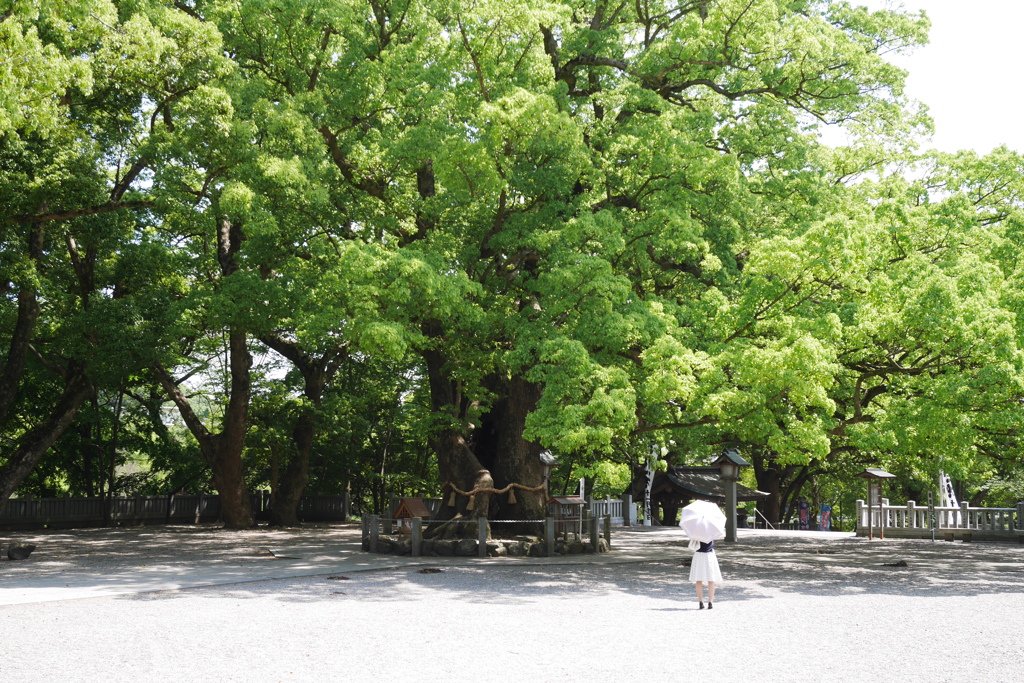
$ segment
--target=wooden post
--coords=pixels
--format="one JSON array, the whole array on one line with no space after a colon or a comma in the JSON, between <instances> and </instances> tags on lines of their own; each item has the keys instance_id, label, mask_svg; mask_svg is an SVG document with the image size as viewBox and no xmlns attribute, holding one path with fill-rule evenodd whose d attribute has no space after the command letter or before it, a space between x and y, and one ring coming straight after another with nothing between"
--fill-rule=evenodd
<instances>
[{"instance_id":1,"label":"wooden post","mask_svg":"<svg viewBox=\"0 0 1024 683\"><path fill-rule=\"evenodd\" d=\"M869 493L868 506L868 536L869 540L873 540L873 530L875 518L874 515L874 509L875 501L878 497L874 488L875 482L869 479L868 482ZM880 506L880 499L877 504Z\"/></svg>"},{"instance_id":2,"label":"wooden post","mask_svg":"<svg viewBox=\"0 0 1024 683\"><path fill-rule=\"evenodd\" d=\"M623 506L623 526L632 526L636 525L635 507L633 503L633 499L631 494L625 494L622 496Z\"/></svg>"},{"instance_id":3,"label":"wooden post","mask_svg":"<svg viewBox=\"0 0 1024 683\"><path fill-rule=\"evenodd\" d=\"M478 533L478 556L482 558L487 558L487 519L484 517L477 517Z\"/></svg>"},{"instance_id":4,"label":"wooden post","mask_svg":"<svg viewBox=\"0 0 1024 683\"><path fill-rule=\"evenodd\" d=\"M380 521L379 516L375 515L371 515L369 518L370 530L370 552L377 553L378 542L380 531L379 523Z\"/></svg>"},{"instance_id":5,"label":"wooden post","mask_svg":"<svg viewBox=\"0 0 1024 683\"><path fill-rule=\"evenodd\" d=\"M389 535L393 533L393 519L397 506L397 496L392 494L389 498L388 508L385 519L383 520L384 528L384 533Z\"/></svg>"},{"instance_id":6,"label":"wooden post","mask_svg":"<svg viewBox=\"0 0 1024 683\"><path fill-rule=\"evenodd\" d=\"M884 532L886 524L886 518L888 514L888 500L883 498L882 497L882 483L880 479L877 482L879 502L879 536L881 540L884 540Z\"/></svg>"},{"instance_id":7,"label":"wooden post","mask_svg":"<svg viewBox=\"0 0 1024 683\"><path fill-rule=\"evenodd\" d=\"M604 522L604 537L609 549L611 548L611 522L612 518L610 513L605 515Z\"/></svg>"},{"instance_id":8,"label":"wooden post","mask_svg":"<svg viewBox=\"0 0 1024 683\"><path fill-rule=\"evenodd\" d=\"M599 531L599 516L592 511L589 515L588 521L589 523L589 530L590 540L596 554L597 551L599 538L600 538Z\"/></svg>"},{"instance_id":9,"label":"wooden post","mask_svg":"<svg viewBox=\"0 0 1024 683\"><path fill-rule=\"evenodd\" d=\"M873 524L875 520L873 513L873 502L876 496L873 490L874 484L873 480L869 480L869 489L868 512L868 536L869 540L873 540ZM880 505L880 499L879 501L879 507Z\"/></svg>"},{"instance_id":10,"label":"wooden post","mask_svg":"<svg viewBox=\"0 0 1024 683\"><path fill-rule=\"evenodd\" d=\"M545 520L545 540L547 548L547 557L554 557L555 543L555 521L553 517L547 517Z\"/></svg>"},{"instance_id":11,"label":"wooden post","mask_svg":"<svg viewBox=\"0 0 1024 683\"><path fill-rule=\"evenodd\" d=\"M416 557L420 556L423 537L422 534L422 525L423 521L421 517L414 517L412 520L411 545L411 556Z\"/></svg>"},{"instance_id":12,"label":"wooden post","mask_svg":"<svg viewBox=\"0 0 1024 683\"><path fill-rule=\"evenodd\" d=\"M935 541L935 531L938 521L936 517L934 501L934 493L929 491L928 498L928 527L931 532L931 540Z\"/></svg>"}]
</instances>

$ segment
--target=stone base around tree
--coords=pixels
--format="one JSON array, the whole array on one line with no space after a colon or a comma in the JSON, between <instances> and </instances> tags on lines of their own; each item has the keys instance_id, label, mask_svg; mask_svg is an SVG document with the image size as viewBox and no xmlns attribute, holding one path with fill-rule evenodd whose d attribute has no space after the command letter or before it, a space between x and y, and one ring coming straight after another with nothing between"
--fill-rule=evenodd
<instances>
[{"instance_id":1,"label":"stone base around tree","mask_svg":"<svg viewBox=\"0 0 1024 683\"><path fill-rule=\"evenodd\" d=\"M488 557L547 557L547 548L544 541L536 538L517 538L515 539L491 539L486 542ZM423 540L420 551L420 557L479 557L478 540L465 538L448 540ZM609 546L605 538L599 538L596 550L593 544L580 538L575 533L556 539L554 551L556 555L566 555L604 553L609 551ZM407 537L380 535L377 540L377 554L389 554L399 556L408 556L412 554L412 541ZM370 552L370 541L366 538L361 545L364 551Z\"/></svg>"}]
</instances>

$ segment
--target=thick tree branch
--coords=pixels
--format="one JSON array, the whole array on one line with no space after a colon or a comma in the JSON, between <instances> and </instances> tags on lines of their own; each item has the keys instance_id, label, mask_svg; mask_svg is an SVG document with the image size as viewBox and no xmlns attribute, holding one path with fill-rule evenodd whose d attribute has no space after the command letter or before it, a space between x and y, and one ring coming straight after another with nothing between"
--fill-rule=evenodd
<instances>
[{"instance_id":1,"label":"thick tree branch","mask_svg":"<svg viewBox=\"0 0 1024 683\"><path fill-rule=\"evenodd\" d=\"M188 399L180 389L177 383L164 368L161 363L155 362L151 368L157 380L168 396L174 403L190 431L195 436L202 446L201 450L205 456L214 436L202 421L195 413Z\"/></svg>"},{"instance_id":2,"label":"thick tree branch","mask_svg":"<svg viewBox=\"0 0 1024 683\"><path fill-rule=\"evenodd\" d=\"M24 479L36 465L50 447L65 431L92 390L82 366L74 364L67 370L66 384L61 396L45 420L23 436L15 450L0 469L0 510L4 507L7 501Z\"/></svg>"},{"instance_id":3,"label":"thick tree branch","mask_svg":"<svg viewBox=\"0 0 1024 683\"><path fill-rule=\"evenodd\" d=\"M8 349L6 360L0 359L0 425L4 422L19 387L24 370L24 363L31 345L31 341L35 326L41 311L35 286L30 283L23 283L18 292L18 309L16 321ZM42 223L34 223L29 231L28 244L29 256L38 269L42 257L45 234ZM40 211L45 211L45 204L40 207Z\"/></svg>"},{"instance_id":4,"label":"thick tree branch","mask_svg":"<svg viewBox=\"0 0 1024 683\"><path fill-rule=\"evenodd\" d=\"M155 206L155 202L151 200L142 200L138 201L120 202L111 201L101 205L93 207L30 215L21 215L9 217L6 222L10 224L33 222L46 222L71 219L86 216L107 213L123 209L148 208Z\"/></svg>"},{"instance_id":5,"label":"thick tree branch","mask_svg":"<svg viewBox=\"0 0 1024 683\"><path fill-rule=\"evenodd\" d=\"M385 184L379 181L364 179L357 179L355 175L356 167L345 156L341 149L337 135L330 130L325 124L321 126L319 130L327 146L332 160L341 173L345 180L355 187L378 199L383 198L385 190Z\"/></svg>"}]
</instances>

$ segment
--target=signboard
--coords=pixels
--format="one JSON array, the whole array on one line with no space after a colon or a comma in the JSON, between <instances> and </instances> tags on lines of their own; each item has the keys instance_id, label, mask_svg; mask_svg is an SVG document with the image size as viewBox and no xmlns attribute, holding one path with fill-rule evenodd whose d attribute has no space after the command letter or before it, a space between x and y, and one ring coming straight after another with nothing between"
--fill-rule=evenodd
<instances>
[{"instance_id":1,"label":"signboard","mask_svg":"<svg viewBox=\"0 0 1024 683\"><path fill-rule=\"evenodd\" d=\"M645 482L644 501L644 519L643 526L652 526L651 491L655 474L655 469L652 463L648 462L644 467Z\"/></svg>"},{"instance_id":2,"label":"signboard","mask_svg":"<svg viewBox=\"0 0 1024 683\"><path fill-rule=\"evenodd\" d=\"M819 531L830 531L831 519L831 506L826 504L821 506L818 528Z\"/></svg>"},{"instance_id":3,"label":"signboard","mask_svg":"<svg viewBox=\"0 0 1024 683\"><path fill-rule=\"evenodd\" d=\"M799 530L809 530L809 517L810 503L804 500L800 500L798 504L799 516Z\"/></svg>"}]
</instances>

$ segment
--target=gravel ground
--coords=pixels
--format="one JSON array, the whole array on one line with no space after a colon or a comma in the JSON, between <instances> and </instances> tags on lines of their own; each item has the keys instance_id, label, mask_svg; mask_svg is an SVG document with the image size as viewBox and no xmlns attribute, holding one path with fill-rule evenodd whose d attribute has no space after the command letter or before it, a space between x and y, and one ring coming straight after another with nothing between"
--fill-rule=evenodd
<instances>
[{"instance_id":1,"label":"gravel ground","mask_svg":"<svg viewBox=\"0 0 1024 683\"><path fill-rule=\"evenodd\" d=\"M32 681L169 679L244 681L334 680L497 681L580 681L609 676L624 680L801 681L893 680L912 681L1020 681L1024 672L1024 547L987 543L961 544L785 535L751 535L718 549L725 580L712 611L698 611L692 586L686 582L685 538L676 530L626 537L662 549L665 560L605 565L616 553L580 565L438 564L430 574L414 566L106 598L0 606L0 675ZM221 561L246 559L269 541L299 543L320 535L343 537L350 531L323 529L298 532L242 532L227 532L109 531L70 535L125 549L132 561ZM62 569L57 548L37 562L36 571L74 572L111 559L103 555L84 560L69 551ZM31 570L32 561L0 564L0 581ZM883 566L903 559L908 567Z\"/></svg>"}]
</instances>

